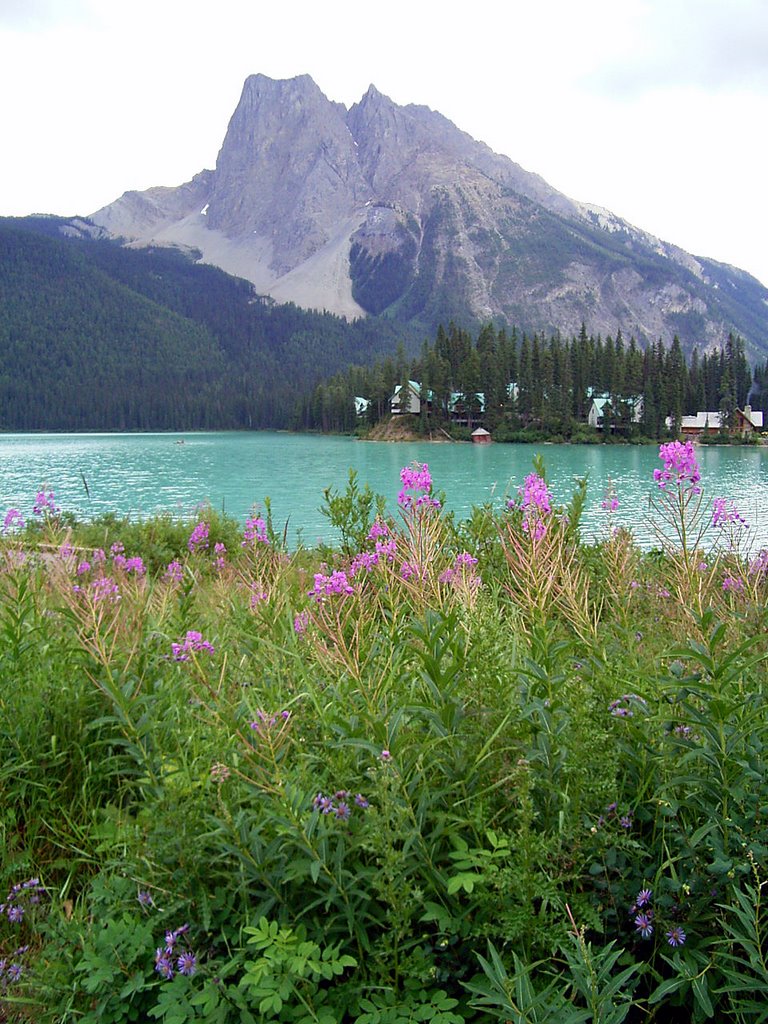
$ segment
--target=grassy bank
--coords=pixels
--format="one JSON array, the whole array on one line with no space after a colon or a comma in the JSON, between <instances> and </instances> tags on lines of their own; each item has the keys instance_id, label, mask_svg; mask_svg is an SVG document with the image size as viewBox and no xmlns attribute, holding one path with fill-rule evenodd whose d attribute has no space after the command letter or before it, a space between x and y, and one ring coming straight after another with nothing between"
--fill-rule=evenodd
<instances>
[{"instance_id":1,"label":"grassy bank","mask_svg":"<svg viewBox=\"0 0 768 1024\"><path fill-rule=\"evenodd\" d=\"M502 513L479 507L461 524L444 513L425 466L404 469L399 507L388 515L367 488L325 495L328 516L341 532L338 549L287 551L268 518L254 514L244 529L212 512L189 524L173 521L72 523L42 491L29 524L9 509L0 551L0 765L1 807L0 1018L49 1022L322 1022L593 1022L768 1019L764 886L768 805L765 604L767 555L742 549L743 525L731 501L703 492L691 446L662 446L653 519L659 530L659 549L646 554L610 522L622 495L605 495L605 540L591 547L579 542L580 489L565 510L552 507L542 464L521 483L518 499Z\"/></svg>"}]
</instances>

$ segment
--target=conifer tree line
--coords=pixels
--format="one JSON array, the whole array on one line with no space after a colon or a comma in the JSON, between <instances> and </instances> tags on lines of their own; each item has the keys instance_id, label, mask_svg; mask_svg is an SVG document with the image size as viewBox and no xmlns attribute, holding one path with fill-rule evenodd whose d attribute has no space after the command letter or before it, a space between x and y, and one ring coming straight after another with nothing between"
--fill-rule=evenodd
<instances>
[{"instance_id":1,"label":"conifer tree line","mask_svg":"<svg viewBox=\"0 0 768 1024\"><path fill-rule=\"evenodd\" d=\"M768 405L768 363L751 370L742 339L731 334L723 346L703 352L695 348L687 360L677 336L667 348L662 339L642 349L632 337L626 342L619 330L615 337L588 334L584 325L578 336L532 334L485 325L476 336L452 323L439 327L433 342L424 342L418 357L409 362L402 347L395 356L381 360L370 368L354 367L317 387L302 412L302 426L329 431L351 430L363 423L369 426L390 415L390 399L397 385L413 381L420 385L422 428L429 429L450 424L452 410L460 409L465 426L482 425L501 441L522 435L570 438L584 433L593 395L608 396L604 435L661 438L675 432L683 416L703 411L720 412L725 428L732 426L735 411L751 401L756 410ZM363 417L356 414L354 396L366 398L370 403ZM643 398L641 422L633 423L633 399Z\"/></svg>"}]
</instances>

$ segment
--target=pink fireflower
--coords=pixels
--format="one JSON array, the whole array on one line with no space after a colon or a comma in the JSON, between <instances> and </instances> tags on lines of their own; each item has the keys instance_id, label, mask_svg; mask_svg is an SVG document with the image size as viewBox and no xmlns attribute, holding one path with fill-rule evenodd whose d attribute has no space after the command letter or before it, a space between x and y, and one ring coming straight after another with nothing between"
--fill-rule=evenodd
<instances>
[{"instance_id":1,"label":"pink fireflower","mask_svg":"<svg viewBox=\"0 0 768 1024\"><path fill-rule=\"evenodd\" d=\"M428 464L413 463L412 466L404 467L400 473L402 488L398 495L398 503L400 507L406 510L423 507L440 507L440 501L431 497L432 480ZM407 492L417 492L412 494Z\"/></svg>"},{"instance_id":2,"label":"pink fireflower","mask_svg":"<svg viewBox=\"0 0 768 1024\"><path fill-rule=\"evenodd\" d=\"M314 574L314 587L309 593L309 597L314 597L318 604L323 603L326 597L337 594L346 595L354 593L353 587L349 583L346 572L338 570L329 575L318 573Z\"/></svg>"},{"instance_id":3,"label":"pink fireflower","mask_svg":"<svg viewBox=\"0 0 768 1024\"><path fill-rule=\"evenodd\" d=\"M727 502L725 498L715 498L713 504L713 511L712 526L719 526L731 525L747 527L747 524L736 508L733 502Z\"/></svg>"},{"instance_id":4,"label":"pink fireflower","mask_svg":"<svg viewBox=\"0 0 768 1024\"><path fill-rule=\"evenodd\" d=\"M659 452L659 457L665 465L663 470L655 469L653 476L660 489L665 490L671 484L682 490L689 490L693 495L701 493L701 489L698 485L701 478L700 472L692 442L688 441L684 444L679 441L675 441L660 445Z\"/></svg>"},{"instance_id":5,"label":"pink fireflower","mask_svg":"<svg viewBox=\"0 0 768 1024\"><path fill-rule=\"evenodd\" d=\"M546 533L548 517L552 514L551 495L544 479L534 471L526 477L522 488L518 488L518 494L521 500L520 504L523 514L522 528L536 540L540 539ZM508 504L510 508L515 508L515 502L511 500Z\"/></svg>"}]
</instances>

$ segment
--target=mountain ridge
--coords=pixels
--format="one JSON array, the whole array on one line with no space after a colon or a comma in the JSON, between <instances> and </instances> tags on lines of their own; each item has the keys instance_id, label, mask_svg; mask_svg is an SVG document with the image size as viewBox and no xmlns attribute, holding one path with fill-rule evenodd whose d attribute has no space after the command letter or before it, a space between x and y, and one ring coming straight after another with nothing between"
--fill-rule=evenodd
<instances>
[{"instance_id":1,"label":"mountain ridge","mask_svg":"<svg viewBox=\"0 0 768 1024\"><path fill-rule=\"evenodd\" d=\"M351 108L329 100L308 74L281 81L259 74L247 77L213 169L203 170L183 185L128 193L90 216L99 227L131 244L173 245L199 250L202 260L250 281L259 292L309 308L324 309L349 318L381 315L430 327L451 317L512 323L533 329L576 331L585 322L590 330L613 334L619 328L645 342L678 335L686 349L719 345L732 329L743 335L752 353L768 350L768 290L746 272L693 255L630 224L604 208L570 199L541 178L468 135L437 111L417 104L398 105L372 85Z\"/></svg>"}]
</instances>

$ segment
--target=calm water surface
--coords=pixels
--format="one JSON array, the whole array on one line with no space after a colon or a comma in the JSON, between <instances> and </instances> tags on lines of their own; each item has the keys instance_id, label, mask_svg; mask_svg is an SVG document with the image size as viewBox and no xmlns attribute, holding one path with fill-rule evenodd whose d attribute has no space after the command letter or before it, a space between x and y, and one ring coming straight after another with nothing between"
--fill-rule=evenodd
<instances>
[{"instance_id":1,"label":"calm water surface","mask_svg":"<svg viewBox=\"0 0 768 1024\"><path fill-rule=\"evenodd\" d=\"M85 518L109 511L143 517L161 511L190 517L203 502L243 520L251 509L270 497L277 527L288 522L290 539L312 545L317 539L334 540L331 529L319 511L325 487L344 489L350 467L358 471L359 480L385 495L389 509L395 511L400 467L415 461L429 463L436 489L445 490L448 506L462 519L473 505L491 501L500 506L506 495L513 495L531 469L534 453L542 453L556 501L567 502L576 477L588 475L589 487L583 526L586 537L600 536L607 529L601 502L610 480L621 504L612 522L631 527L639 543L648 546L655 542L648 515L648 497L653 493L652 470L660 465L656 446L493 445L361 442L350 438L261 432L255 433L0 435L0 512L15 506L28 516L39 486L54 490L60 506ZM704 447L697 449L706 497L732 497L749 524L753 545L768 545L768 449Z\"/></svg>"}]
</instances>

